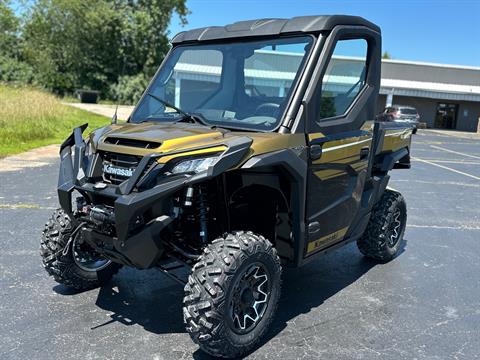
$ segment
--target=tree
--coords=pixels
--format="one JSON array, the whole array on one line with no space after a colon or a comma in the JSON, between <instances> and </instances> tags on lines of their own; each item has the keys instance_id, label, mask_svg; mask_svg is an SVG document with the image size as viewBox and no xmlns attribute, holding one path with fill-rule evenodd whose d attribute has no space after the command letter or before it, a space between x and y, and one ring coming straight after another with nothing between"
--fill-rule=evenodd
<instances>
[{"instance_id":1,"label":"tree","mask_svg":"<svg viewBox=\"0 0 480 360\"><path fill-rule=\"evenodd\" d=\"M391 59L391 56L389 52L388 51L384 51L383 56L382 54L382 59Z\"/></svg>"},{"instance_id":2,"label":"tree","mask_svg":"<svg viewBox=\"0 0 480 360\"><path fill-rule=\"evenodd\" d=\"M23 48L20 33L21 25L19 20L10 6L10 1L6 0L0 0L0 81L27 83L31 82L33 78L33 72L30 66L23 61Z\"/></svg>"},{"instance_id":3,"label":"tree","mask_svg":"<svg viewBox=\"0 0 480 360\"><path fill-rule=\"evenodd\" d=\"M151 77L168 50L167 27L174 12L179 15L182 22L186 23L187 8L184 0L37 0L28 12L23 32L25 44L24 54L26 59L35 69L39 83L60 94L80 88L87 88L99 90L105 95L112 84L116 83L121 75L132 75L143 74L147 77Z\"/></svg>"},{"instance_id":4,"label":"tree","mask_svg":"<svg viewBox=\"0 0 480 360\"><path fill-rule=\"evenodd\" d=\"M19 21L9 6L9 1L5 0L0 0L0 56L11 56L15 55L16 49L19 26Z\"/></svg>"}]
</instances>

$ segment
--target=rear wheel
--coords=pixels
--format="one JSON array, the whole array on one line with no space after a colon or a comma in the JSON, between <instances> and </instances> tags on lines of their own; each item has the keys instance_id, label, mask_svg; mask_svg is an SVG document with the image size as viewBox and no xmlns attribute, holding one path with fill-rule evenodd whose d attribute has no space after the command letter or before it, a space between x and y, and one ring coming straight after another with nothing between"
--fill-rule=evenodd
<instances>
[{"instance_id":1,"label":"rear wheel","mask_svg":"<svg viewBox=\"0 0 480 360\"><path fill-rule=\"evenodd\" d=\"M41 245L41 254L44 267L49 275L51 275L57 282L69 287L79 290L84 290L97 287L110 280L113 275L118 271L121 265L113 263L109 260L104 258L88 245L83 239L81 231L75 227L74 223L63 210L59 209L54 212L52 216L45 226L42 236Z\"/></svg>"},{"instance_id":2,"label":"rear wheel","mask_svg":"<svg viewBox=\"0 0 480 360\"><path fill-rule=\"evenodd\" d=\"M281 267L279 258L271 243L261 236L248 232L239 232L214 240L206 249L194 267L185 289L184 306L184 318L187 330L195 343L199 344L204 351L214 356L237 357L246 354L258 345L273 319L280 295L281 279Z\"/></svg>"},{"instance_id":3,"label":"rear wheel","mask_svg":"<svg viewBox=\"0 0 480 360\"><path fill-rule=\"evenodd\" d=\"M359 250L366 256L373 259L384 262L391 260L400 251L406 224L407 214L405 201L402 195L398 192L387 189L384 193L381 199L373 208L369 222L363 235L357 242Z\"/></svg>"}]
</instances>

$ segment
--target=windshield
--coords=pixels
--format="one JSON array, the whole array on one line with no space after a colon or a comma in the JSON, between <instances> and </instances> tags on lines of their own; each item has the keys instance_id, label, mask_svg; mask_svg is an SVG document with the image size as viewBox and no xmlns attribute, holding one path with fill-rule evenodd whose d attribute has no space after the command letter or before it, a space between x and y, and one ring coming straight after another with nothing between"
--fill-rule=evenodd
<instances>
[{"instance_id":1,"label":"windshield","mask_svg":"<svg viewBox=\"0 0 480 360\"><path fill-rule=\"evenodd\" d=\"M171 122L184 120L188 114L209 125L240 129L267 131L275 129L279 123L312 44L313 38L309 36L302 36L267 40L232 43L183 46L174 48L156 75L130 119L134 123L146 121Z\"/></svg>"}]
</instances>

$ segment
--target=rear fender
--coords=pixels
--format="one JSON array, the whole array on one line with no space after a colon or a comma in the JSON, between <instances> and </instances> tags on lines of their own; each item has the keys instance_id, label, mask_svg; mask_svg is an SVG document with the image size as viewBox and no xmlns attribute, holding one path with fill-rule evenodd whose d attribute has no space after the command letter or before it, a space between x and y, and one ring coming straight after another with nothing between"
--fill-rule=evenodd
<instances>
[{"instance_id":1,"label":"rear fender","mask_svg":"<svg viewBox=\"0 0 480 360\"><path fill-rule=\"evenodd\" d=\"M375 162L375 170L383 172L387 172L395 168L410 168L410 158L409 151L406 147L401 149L390 153L380 155Z\"/></svg>"}]
</instances>

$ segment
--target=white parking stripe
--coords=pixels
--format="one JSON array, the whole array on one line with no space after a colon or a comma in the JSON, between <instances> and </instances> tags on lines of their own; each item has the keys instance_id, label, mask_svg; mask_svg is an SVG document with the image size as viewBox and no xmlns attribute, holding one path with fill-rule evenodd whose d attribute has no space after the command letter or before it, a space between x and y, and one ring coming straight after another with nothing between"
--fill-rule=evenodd
<instances>
[{"instance_id":1,"label":"white parking stripe","mask_svg":"<svg viewBox=\"0 0 480 360\"><path fill-rule=\"evenodd\" d=\"M470 165L480 165L480 162L476 161L474 161L459 159L446 160L440 159L432 159L428 158L430 159L423 159L425 160L437 163L445 163Z\"/></svg>"},{"instance_id":2,"label":"white parking stripe","mask_svg":"<svg viewBox=\"0 0 480 360\"><path fill-rule=\"evenodd\" d=\"M460 174L477 180L480 180L480 177L475 176L467 173L456 170L443 165L437 164L433 162L427 160L419 159L421 158L412 157L413 160L419 161L435 166Z\"/></svg>"},{"instance_id":3,"label":"white parking stripe","mask_svg":"<svg viewBox=\"0 0 480 360\"><path fill-rule=\"evenodd\" d=\"M425 228L444 229L463 230L480 230L480 227L466 225L466 226L460 225L462 226L455 226L427 225L426 225L407 224L407 229L408 227L413 228Z\"/></svg>"},{"instance_id":4,"label":"white parking stripe","mask_svg":"<svg viewBox=\"0 0 480 360\"><path fill-rule=\"evenodd\" d=\"M478 159L480 159L480 156L477 156L464 153L455 151L438 146L434 145L430 145L430 147L440 150L456 154L473 158Z\"/></svg>"}]
</instances>

